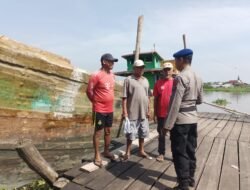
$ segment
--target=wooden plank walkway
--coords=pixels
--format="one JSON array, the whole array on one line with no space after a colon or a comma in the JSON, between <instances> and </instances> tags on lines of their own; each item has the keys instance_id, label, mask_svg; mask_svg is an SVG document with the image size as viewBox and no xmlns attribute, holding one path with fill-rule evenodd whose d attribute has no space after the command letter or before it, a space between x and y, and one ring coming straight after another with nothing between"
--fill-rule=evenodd
<instances>
[{"instance_id":1,"label":"wooden plank walkway","mask_svg":"<svg viewBox=\"0 0 250 190\"><path fill-rule=\"evenodd\" d=\"M195 188L189 189L206 190L245 190L250 189L250 118L245 116L237 116L232 114L210 113L200 113L198 125L198 145L196 154L197 158L196 183ZM120 162L110 163L104 168L88 173L80 170L78 165L63 175L72 181L64 187L63 190L82 190L86 189L99 190L112 190L116 189L123 190L128 189L133 190L138 189L151 189L155 190L160 189L172 189L176 184L176 176L173 164L171 160L170 142L167 136L166 143L167 152L163 163L158 162L154 159L151 160L143 159L137 156L137 151L135 150L130 158L128 162ZM158 139L154 137L144 148L151 156L156 157L158 153L157 151Z\"/></svg>"}]
</instances>

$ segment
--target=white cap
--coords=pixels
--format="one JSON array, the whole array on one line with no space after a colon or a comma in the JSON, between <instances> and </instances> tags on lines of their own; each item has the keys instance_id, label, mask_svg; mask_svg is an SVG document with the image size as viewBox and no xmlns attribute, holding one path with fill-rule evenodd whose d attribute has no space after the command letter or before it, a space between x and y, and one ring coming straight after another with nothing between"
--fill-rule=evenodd
<instances>
[{"instance_id":1,"label":"white cap","mask_svg":"<svg viewBox=\"0 0 250 190\"><path fill-rule=\"evenodd\" d=\"M136 60L134 63L133 67L140 67L144 66L144 62L141 60Z\"/></svg>"},{"instance_id":2,"label":"white cap","mask_svg":"<svg viewBox=\"0 0 250 190\"><path fill-rule=\"evenodd\" d=\"M163 69L167 68L171 68L172 70L173 66L171 62L165 62L163 65Z\"/></svg>"}]
</instances>

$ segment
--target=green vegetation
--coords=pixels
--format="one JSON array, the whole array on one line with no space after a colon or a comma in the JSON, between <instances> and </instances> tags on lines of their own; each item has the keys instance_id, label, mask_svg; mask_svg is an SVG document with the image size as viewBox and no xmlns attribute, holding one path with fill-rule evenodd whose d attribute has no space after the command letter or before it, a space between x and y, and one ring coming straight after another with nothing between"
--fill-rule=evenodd
<instances>
[{"instance_id":1,"label":"green vegetation","mask_svg":"<svg viewBox=\"0 0 250 190\"><path fill-rule=\"evenodd\" d=\"M243 92L241 93L246 92L250 92L250 85L235 86L231 87L213 87L211 83L204 83L203 87L204 89L204 91L213 91L228 92L236 92L238 93Z\"/></svg>"},{"instance_id":2,"label":"green vegetation","mask_svg":"<svg viewBox=\"0 0 250 190\"><path fill-rule=\"evenodd\" d=\"M221 106L225 106L230 103L231 102L229 102L225 99L218 99L212 102L214 103Z\"/></svg>"},{"instance_id":3,"label":"green vegetation","mask_svg":"<svg viewBox=\"0 0 250 190\"><path fill-rule=\"evenodd\" d=\"M53 190L45 181L41 179L42 180L37 180L33 182L32 183L19 188L14 188L14 190ZM4 188L0 187L0 190L7 190Z\"/></svg>"},{"instance_id":4,"label":"green vegetation","mask_svg":"<svg viewBox=\"0 0 250 190\"><path fill-rule=\"evenodd\" d=\"M53 190L42 178L41 180L37 180L30 184L29 184L26 186L19 188L17 189L20 190Z\"/></svg>"},{"instance_id":5,"label":"green vegetation","mask_svg":"<svg viewBox=\"0 0 250 190\"><path fill-rule=\"evenodd\" d=\"M203 86L204 90L206 90L213 89L213 88L210 82L206 83L204 83Z\"/></svg>"}]
</instances>

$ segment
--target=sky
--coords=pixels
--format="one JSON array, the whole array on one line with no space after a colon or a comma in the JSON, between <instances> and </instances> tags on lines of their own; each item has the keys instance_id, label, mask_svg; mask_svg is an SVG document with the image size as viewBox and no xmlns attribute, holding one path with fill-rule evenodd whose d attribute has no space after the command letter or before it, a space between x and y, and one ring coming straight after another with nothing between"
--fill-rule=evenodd
<instances>
[{"instance_id":1,"label":"sky","mask_svg":"<svg viewBox=\"0 0 250 190\"><path fill-rule=\"evenodd\" d=\"M74 67L92 72L100 68L100 58L103 53L110 53L120 61L114 65L114 71L126 71L126 60L120 56L132 53L135 48L137 25L138 18L141 14L144 17L142 29L141 48L141 52L146 52L153 51L155 46L155 50L165 59L173 59L172 54L183 48L182 34L186 34L186 39L187 47L194 51L192 67L205 82L225 81L237 79L238 75L243 82L250 83L250 0L211 0L207 1L195 0L119 0L46 0L39 1L30 0L0 0L0 35L4 35L17 41L58 54L69 59Z\"/></svg>"}]
</instances>

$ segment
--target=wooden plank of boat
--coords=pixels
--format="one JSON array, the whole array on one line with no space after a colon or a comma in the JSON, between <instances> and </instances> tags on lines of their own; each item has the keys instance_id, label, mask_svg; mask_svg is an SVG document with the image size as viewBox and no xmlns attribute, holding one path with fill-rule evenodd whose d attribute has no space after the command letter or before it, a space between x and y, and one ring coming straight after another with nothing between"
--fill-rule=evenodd
<instances>
[{"instance_id":1,"label":"wooden plank of boat","mask_svg":"<svg viewBox=\"0 0 250 190\"><path fill-rule=\"evenodd\" d=\"M109 169L109 171L106 170L102 171L102 174L104 175L99 175L95 177L98 179L103 178L105 178L101 180L103 183L99 185L101 186L106 185L112 185L118 178L114 179L114 178L119 176L119 178L119 179L122 178L122 173L126 172L129 168L134 167L141 159L141 158L133 154L132 154L129 159L129 161L125 162L118 163L113 167ZM119 189L124 187L123 182L122 184L119 180L119 183L114 186L117 188L113 188L113 185L112 188L113 189ZM110 183L110 180L114 180L112 183ZM129 183L126 179L126 184ZM91 182L94 183L94 181ZM90 183L89 185L91 185Z\"/></svg>"},{"instance_id":2,"label":"wooden plank of boat","mask_svg":"<svg viewBox=\"0 0 250 190\"><path fill-rule=\"evenodd\" d=\"M239 190L240 185L239 184L239 175L238 154L237 141L227 140L226 143L225 151L223 159L223 163L222 168L220 180L219 187L220 190Z\"/></svg>"},{"instance_id":3,"label":"wooden plank of boat","mask_svg":"<svg viewBox=\"0 0 250 190\"><path fill-rule=\"evenodd\" d=\"M104 175L105 177L107 172L106 169L112 169L112 171L115 171L118 166L120 173L121 172L123 171L119 166L116 165L120 163L111 163L105 168L103 168L99 170L95 170L95 171L90 173L86 172L83 173L75 178L73 181L74 182L81 185L84 185L97 178L100 174L100 172L105 173L105 175ZM134 150L131 151L132 154L130 158L129 161L124 163L123 167L125 167L125 170L130 167L130 164L136 164L138 160L143 159L139 157L134 155L133 154L136 151ZM146 145L145 148L146 151L148 146L148 145ZM115 167L114 168L114 169L111 168ZM155 148L154 146L153 148Z\"/></svg>"},{"instance_id":4,"label":"wooden plank of boat","mask_svg":"<svg viewBox=\"0 0 250 190\"><path fill-rule=\"evenodd\" d=\"M236 121L228 121L227 126L223 128L217 136L218 138L222 138L227 139L234 126Z\"/></svg>"},{"instance_id":5,"label":"wooden plank of boat","mask_svg":"<svg viewBox=\"0 0 250 190\"><path fill-rule=\"evenodd\" d=\"M121 183L119 183L120 187L119 188L120 190L125 189L130 184L134 181L151 165L155 162L155 159L147 160L149 159L144 159L136 155L131 155L130 159L126 162L117 163L114 167L111 168L107 171L103 170L99 172L103 174L97 176L94 181L89 182L89 183L85 186L91 189L98 189L100 190L106 187L108 184L113 183L113 180L118 177L120 179L128 179L124 181L126 181L126 185L121 185ZM154 154L155 151L157 151L157 146L158 140L154 140L145 146L145 151L149 153L150 154ZM131 164L132 168L127 166ZM95 182L98 181L98 183Z\"/></svg>"},{"instance_id":6,"label":"wooden plank of boat","mask_svg":"<svg viewBox=\"0 0 250 190\"><path fill-rule=\"evenodd\" d=\"M200 131L199 130L199 135L200 137L204 136L203 137L207 135L213 130L214 130L215 127L224 120L225 120L225 118L228 116L225 114L218 114L213 116L215 117L212 119L211 120L210 124L206 127ZM230 118L226 119L227 122L228 119ZM218 119L219 118L221 119Z\"/></svg>"},{"instance_id":7,"label":"wooden plank of boat","mask_svg":"<svg viewBox=\"0 0 250 190\"><path fill-rule=\"evenodd\" d=\"M92 163L89 163L85 165L83 165L80 169L84 171L89 172L89 173L94 171L100 168L99 166L98 168L98 166L93 163L95 162L90 162ZM107 165L108 163L108 161L104 160L102 160L102 163L103 167Z\"/></svg>"},{"instance_id":8,"label":"wooden plank of boat","mask_svg":"<svg viewBox=\"0 0 250 190\"><path fill-rule=\"evenodd\" d=\"M223 158L224 149L225 145L225 139L220 138L216 138L213 144L212 150L211 151L203 173L199 182L198 187L197 185L197 190L206 190L217 189L219 182L220 175L221 171L221 166Z\"/></svg>"},{"instance_id":9,"label":"wooden plank of boat","mask_svg":"<svg viewBox=\"0 0 250 190\"><path fill-rule=\"evenodd\" d=\"M215 127L209 132L207 136L214 137L216 137L221 131L226 125L227 127L227 123L230 121L226 120L222 120L215 126L217 127Z\"/></svg>"},{"instance_id":10,"label":"wooden plank of boat","mask_svg":"<svg viewBox=\"0 0 250 190\"><path fill-rule=\"evenodd\" d=\"M70 180L72 180L76 177L82 174L83 173L80 169L80 167L85 163L83 163L75 165L72 169L69 170L64 173L63 174L64 177Z\"/></svg>"},{"instance_id":11,"label":"wooden plank of boat","mask_svg":"<svg viewBox=\"0 0 250 190\"><path fill-rule=\"evenodd\" d=\"M213 121L208 124L210 125L208 125L204 128L202 129L204 130L199 131L198 138L197 140L198 142L199 145L201 140L202 142L202 140L208 133L214 129L215 126L216 128L216 125L221 121L219 120L211 120Z\"/></svg>"},{"instance_id":12,"label":"wooden plank of boat","mask_svg":"<svg viewBox=\"0 0 250 190\"><path fill-rule=\"evenodd\" d=\"M250 179L249 175L250 173L250 147L249 142L239 142L239 155L240 175L240 184L241 190L248 190L250 186Z\"/></svg>"},{"instance_id":13,"label":"wooden plank of boat","mask_svg":"<svg viewBox=\"0 0 250 190\"><path fill-rule=\"evenodd\" d=\"M174 164L171 164L165 171L162 175L156 182L152 188L152 190L167 189L171 189L175 186L177 182L175 168L174 169Z\"/></svg>"},{"instance_id":14,"label":"wooden plank of boat","mask_svg":"<svg viewBox=\"0 0 250 190\"><path fill-rule=\"evenodd\" d=\"M64 190L86 190L88 189L78 184L71 182L69 183L63 188L61 189Z\"/></svg>"},{"instance_id":15,"label":"wooden plank of boat","mask_svg":"<svg viewBox=\"0 0 250 190\"><path fill-rule=\"evenodd\" d=\"M171 159L167 159L162 162L155 161L154 164L150 165L147 169L135 182L130 185L128 189L132 189L130 190L137 189L150 189L150 187L154 185L155 181L161 176L163 178L169 176L164 176L164 174L162 175L170 166L172 164ZM170 149L168 148L166 152L166 157L168 158L172 158L172 155ZM170 144L170 142L167 138L167 144Z\"/></svg>"},{"instance_id":16,"label":"wooden plank of boat","mask_svg":"<svg viewBox=\"0 0 250 190\"><path fill-rule=\"evenodd\" d=\"M234 128L240 129L243 127L237 127L237 123L231 128L230 133L226 132L224 136L226 139L216 137L217 132L206 133L198 148L196 153L197 159L196 177L197 185L194 189L218 189L216 188L225 189L238 189L237 186L243 189L248 189L250 182L247 175L250 173L249 164L249 142L239 142L239 150L237 150L237 140L229 140L231 135L237 139L240 133L238 131L233 135ZM85 176L84 175L78 176L78 181L81 177L83 187L88 187L92 189L134 189L147 189L151 187L154 182L152 189L169 189L176 185L176 176L173 164L170 167L163 163L162 162L162 167L154 160L150 160L152 163L146 166L143 172L144 164L143 160L134 161L132 160L127 162L128 165L121 170L121 166L117 163L111 167L93 172ZM213 126L221 128L227 127L227 122L233 122L231 117L226 117L226 120L217 121L218 123L213 122ZM228 180L232 180L233 185L226 184ZM240 167L240 181L237 168ZM150 153L154 154L158 151L155 149ZM151 148L157 147L151 143L150 143ZM138 157L132 154L131 159ZM157 178L159 170L161 174L158 180L158 176ZM153 141L157 142L157 138ZM239 162L237 160L239 155ZM136 166L142 164L143 166ZM137 170L142 169L141 172ZM97 181L101 183L96 184ZM166 150L170 152L170 149ZM236 163L239 163L238 167ZM102 178L107 175L107 177Z\"/></svg>"},{"instance_id":17,"label":"wooden plank of boat","mask_svg":"<svg viewBox=\"0 0 250 190\"><path fill-rule=\"evenodd\" d=\"M200 124L198 123L197 129L199 132L203 130L205 128L211 123L215 120L210 118L205 118L205 121Z\"/></svg>"},{"instance_id":18,"label":"wooden plank of boat","mask_svg":"<svg viewBox=\"0 0 250 190\"><path fill-rule=\"evenodd\" d=\"M208 161L209 154L211 150L213 144L214 138L210 137L205 137L201 144L198 148L198 149L196 153L197 161L196 165L197 165L195 177L196 183L197 181L198 182L206 165L207 159ZM197 187L197 183L195 184Z\"/></svg>"},{"instance_id":19,"label":"wooden plank of boat","mask_svg":"<svg viewBox=\"0 0 250 190\"><path fill-rule=\"evenodd\" d=\"M243 123L240 117L238 121L238 118L234 126L234 127L231 132L228 138L228 140L234 140L238 141L239 138L242 130Z\"/></svg>"},{"instance_id":20,"label":"wooden plank of boat","mask_svg":"<svg viewBox=\"0 0 250 190\"><path fill-rule=\"evenodd\" d=\"M201 144L197 149L196 155L197 159L196 178L197 181L199 181L199 179L205 166L206 166L207 159L209 155L213 142L213 138L209 137L205 137ZM154 185L152 188L152 190L165 189L169 189L173 188L176 184L176 178L175 180L176 175L173 163L164 173L160 178Z\"/></svg>"},{"instance_id":21,"label":"wooden plank of boat","mask_svg":"<svg viewBox=\"0 0 250 190\"><path fill-rule=\"evenodd\" d=\"M208 119L206 118L199 118L198 122L198 126L199 126Z\"/></svg>"},{"instance_id":22,"label":"wooden plank of boat","mask_svg":"<svg viewBox=\"0 0 250 190\"><path fill-rule=\"evenodd\" d=\"M83 165L80 169L87 172L92 172L100 168L97 166L92 162L90 163L89 163L85 165ZM115 155L115 159L118 159L119 157L118 155L124 154L126 149L126 145L123 146L116 150L110 152L113 153ZM149 137L144 139L144 143L147 143L158 135L158 134L157 130L153 130L149 135ZM138 147L138 141L133 141L131 147L131 149L134 149ZM103 160L103 166L106 166L110 161L111 160Z\"/></svg>"},{"instance_id":23,"label":"wooden plank of boat","mask_svg":"<svg viewBox=\"0 0 250 190\"><path fill-rule=\"evenodd\" d=\"M244 142L250 142L250 123L246 122L244 122L242 127L242 131L240 135L239 141Z\"/></svg>"}]
</instances>

